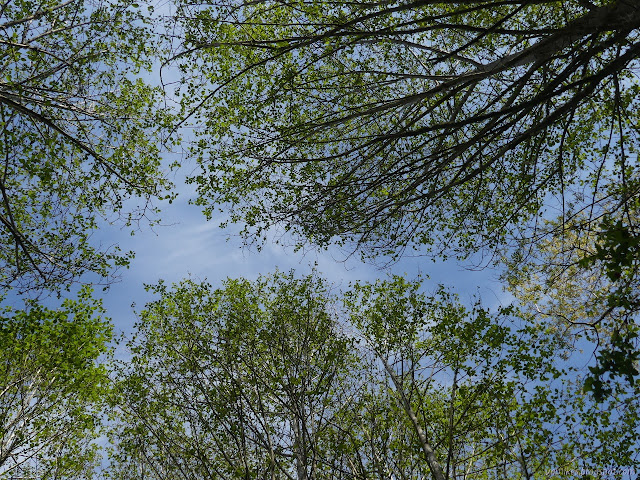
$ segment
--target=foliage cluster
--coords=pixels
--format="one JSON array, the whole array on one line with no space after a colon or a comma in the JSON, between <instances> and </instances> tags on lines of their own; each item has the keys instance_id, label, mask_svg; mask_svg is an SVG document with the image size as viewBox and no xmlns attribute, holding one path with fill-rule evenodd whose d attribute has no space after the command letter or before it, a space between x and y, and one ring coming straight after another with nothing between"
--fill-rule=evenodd
<instances>
[{"instance_id":1,"label":"foliage cluster","mask_svg":"<svg viewBox=\"0 0 640 480\"><path fill-rule=\"evenodd\" d=\"M147 22L130 0L79 0L55 1L7 0L0 3L0 229L0 286L35 292L64 288L89 271L105 279L112 278L114 267L127 266L132 253L123 253L115 246L104 248L91 241L91 235L100 226L116 221L128 225L144 217L152 201L167 196L171 187L161 170L160 153L163 129L168 128L170 116L158 107L161 91L144 83L138 76L150 67L153 38ZM127 212L131 197L141 204Z\"/></svg>"},{"instance_id":2,"label":"foliage cluster","mask_svg":"<svg viewBox=\"0 0 640 480\"><path fill-rule=\"evenodd\" d=\"M100 303L92 300L90 289L83 289L76 300L66 299L58 309L45 308L33 302L23 310L4 309L0 321L0 349L2 356L0 367L0 478L32 478L47 479L70 478L87 478L99 462L99 451L96 440L109 386L108 372L105 365L96 364L97 360L108 351L112 333L111 323L99 316L104 312Z\"/></svg>"},{"instance_id":3,"label":"foliage cluster","mask_svg":"<svg viewBox=\"0 0 640 480\"><path fill-rule=\"evenodd\" d=\"M639 398L622 387L600 402L595 401L575 380L580 371L561 357L575 352L556 336L537 327L535 319L511 308L493 314L476 303L469 311L455 296L441 288L432 297L419 292L420 284L397 277L372 284L357 284L345 292L334 292L316 275L302 278L278 273L255 281L227 280L220 289L186 280L170 288L163 284L151 288L161 296L141 312L137 335L129 344L134 357L119 364L113 440L119 447L111 472L114 478L157 479L238 478L247 479L381 479L396 478L470 479L565 478L551 473L637 465Z\"/></svg>"}]
</instances>

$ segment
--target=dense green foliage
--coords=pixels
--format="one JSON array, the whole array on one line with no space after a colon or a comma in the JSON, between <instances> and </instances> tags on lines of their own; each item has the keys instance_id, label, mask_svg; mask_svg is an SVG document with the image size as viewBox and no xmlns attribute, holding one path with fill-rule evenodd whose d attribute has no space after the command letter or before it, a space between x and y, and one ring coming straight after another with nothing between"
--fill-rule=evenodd
<instances>
[{"instance_id":1,"label":"dense green foliage","mask_svg":"<svg viewBox=\"0 0 640 480\"><path fill-rule=\"evenodd\" d=\"M107 369L96 361L109 352L112 328L110 322L98 316L103 312L101 305L91 299L90 290L86 289L80 292L77 300L65 300L58 309L45 308L32 302L23 310L4 309L0 319L0 350L2 360L0 364L0 478L36 478L40 479L89 478L99 461L98 446L93 443L98 436L108 383Z\"/></svg>"},{"instance_id":2,"label":"dense green foliage","mask_svg":"<svg viewBox=\"0 0 640 480\"><path fill-rule=\"evenodd\" d=\"M463 258L484 248L494 249L517 237L535 235L538 218L550 206L567 219L587 208L589 223L622 210L639 193L635 160L638 143L638 74L640 8L630 0L570 1L428 1L342 2L328 1L248 2L224 0L208 3L180 0L176 16L184 31L182 53L176 56L188 92L184 110L202 130L193 150L203 170L192 178L199 190L198 202L209 216L218 208L231 209L231 221L243 224L247 240L260 242L274 225L294 234L295 240L324 246L337 243L367 255L401 255L408 246L424 253L455 252Z\"/></svg>"},{"instance_id":3,"label":"dense green foliage","mask_svg":"<svg viewBox=\"0 0 640 480\"><path fill-rule=\"evenodd\" d=\"M134 2L127 0L88 0L54 1L6 0L0 3L0 207L0 286L39 290L64 287L86 272L93 272L106 279L112 276L114 267L126 265L132 253L121 253L116 246L100 246L90 240L98 226L117 221L129 225L145 216L153 199L167 195L166 189L170 187L160 168L160 134L167 125L168 115L157 108L160 91L145 84L139 77L149 67L154 40ZM140 205L124 204L132 196Z\"/></svg>"},{"instance_id":4,"label":"dense green foliage","mask_svg":"<svg viewBox=\"0 0 640 480\"><path fill-rule=\"evenodd\" d=\"M133 360L121 364L117 415L112 435L119 448L111 469L114 478L165 479L233 478L252 479L349 479L428 478L470 479L565 478L559 470L590 471L593 476L604 469L638 465L638 398L622 388L600 405L582 392L578 370L565 360L577 351L534 321L509 309L493 314L477 304L469 311L444 289L429 297L419 293L419 285L397 278L373 284L359 284L341 295L316 276L301 278L279 273L255 281L227 280L221 290L187 280L170 288L161 283L152 290L161 296L141 312L137 337L130 342Z\"/></svg>"}]
</instances>

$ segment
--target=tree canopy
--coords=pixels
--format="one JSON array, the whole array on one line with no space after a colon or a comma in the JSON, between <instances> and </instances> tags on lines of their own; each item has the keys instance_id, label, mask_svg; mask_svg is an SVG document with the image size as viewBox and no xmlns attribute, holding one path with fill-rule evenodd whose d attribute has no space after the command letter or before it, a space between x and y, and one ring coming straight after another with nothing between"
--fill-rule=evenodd
<instances>
[{"instance_id":1,"label":"tree canopy","mask_svg":"<svg viewBox=\"0 0 640 480\"><path fill-rule=\"evenodd\" d=\"M0 286L25 290L55 289L68 285L87 271L108 279L116 267L126 265L132 253L121 253L115 245L98 245L90 240L98 226L114 222L130 225L150 212L153 199L166 197L170 186L160 167L161 132L167 127L168 114L159 108L160 92L141 81L142 72L149 69L155 42L135 2L127 0L89 0L43 1L7 0L0 3L0 203L0 263L2 270Z\"/></svg>"},{"instance_id":2,"label":"tree canopy","mask_svg":"<svg viewBox=\"0 0 640 480\"><path fill-rule=\"evenodd\" d=\"M493 249L513 238L534 236L539 215L570 218L586 210L589 223L624 210L637 196L636 154L638 138L638 71L640 12L636 1L626 0L419 1L350 2L332 1L256 2L219 1L208 3L177 1L183 48L174 59L184 72L188 99L183 113L202 128L193 151L202 165L202 172L192 177L199 190L198 202L209 216L218 208L231 208L231 221L242 223L247 240L259 240L274 226L319 245L338 243L368 255L401 255L406 247L433 253L455 252L464 257L483 248Z\"/></svg>"},{"instance_id":3,"label":"tree canopy","mask_svg":"<svg viewBox=\"0 0 640 480\"><path fill-rule=\"evenodd\" d=\"M157 13L133 0L0 0L0 302L12 293L70 292L74 282L108 282L134 255L91 238L104 225L117 223L132 229L159 211L154 201L175 198L161 155L185 125L194 128L188 155L200 164L187 179L198 187L195 201L210 218L218 208L243 227L244 240L261 244L273 230L299 245L338 245L369 258L398 259L408 247L422 254L463 258L490 252L515 298L511 306L488 309L476 298L466 304L443 286L428 295L421 284L396 277L337 288L315 273L302 277L280 271L254 280L228 279L219 287L190 280L147 287L156 297L141 311L125 357L108 360L113 326L87 287L55 309L32 297L22 309L5 307L0 318L0 478L221 479L317 480L602 478L607 472L617 479L640 464L640 326L640 180L638 176L640 7L636 0L384 0L380 1L304 0L171 0ZM172 83L153 87L156 69ZM167 107L173 94L183 102L174 110Z\"/></svg>"},{"instance_id":4,"label":"tree canopy","mask_svg":"<svg viewBox=\"0 0 640 480\"><path fill-rule=\"evenodd\" d=\"M120 365L116 417L113 422L112 439L117 446L111 471L114 478L165 479L229 478L294 480L420 478L446 479L527 478L567 478L560 472L599 471L637 465L638 398L620 383L604 403L595 403L575 381L581 372L562 358L578 351L536 324L533 318L507 309L493 314L478 303L468 310L453 295L442 288L431 296L419 293L420 285L397 277L372 284L358 284L341 294L316 275L298 278L291 274L278 273L252 282L243 279L227 280L220 289L191 281L151 287L159 297L140 313L137 336L129 343L134 359Z\"/></svg>"},{"instance_id":5,"label":"tree canopy","mask_svg":"<svg viewBox=\"0 0 640 480\"><path fill-rule=\"evenodd\" d=\"M24 310L5 309L0 316L0 349L2 360L0 367L0 478L79 479L90 476L99 463L99 449L95 442L99 434L100 417L105 405L108 382L107 369L97 361L109 352L112 333L112 324L99 316L104 313L100 303L92 300L90 289L83 289L76 300L67 299L56 309L45 308L32 301Z\"/></svg>"}]
</instances>

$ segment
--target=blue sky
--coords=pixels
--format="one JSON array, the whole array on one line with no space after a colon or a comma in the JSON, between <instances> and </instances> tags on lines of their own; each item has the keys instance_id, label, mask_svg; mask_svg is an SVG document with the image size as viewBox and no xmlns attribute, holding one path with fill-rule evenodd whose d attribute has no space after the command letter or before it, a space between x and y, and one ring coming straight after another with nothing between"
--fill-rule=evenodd
<instances>
[{"instance_id":1,"label":"blue sky","mask_svg":"<svg viewBox=\"0 0 640 480\"><path fill-rule=\"evenodd\" d=\"M170 283L189 277L198 280L206 279L216 287L227 277L242 277L253 279L278 269L285 272L293 269L301 275L308 273L314 268L337 287L346 287L352 281L371 281L392 274L401 274L412 280L419 275L430 276L423 286L427 292L434 290L438 284L445 284L459 293L463 302L470 300L474 294L479 294L487 307L507 302L509 297L503 292L495 270L488 269L473 271L452 261L435 263L428 257L406 257L384 269L361 261L356 254L344 261L344 253L336 249L319 251L312 249L295 252L293 248L268 241L259 252L255 247L244 247L240 238L233 233L240 228L222 229L218 226L223 216L208 221L197 206L188 204L195 192L181 179L188 166L176 175L175 181L180 197L170 205L166 203L160 205L162 225L152 228L144 226L132 237L127 229L108 227L99 232L99 239L105 244L119 243L123 251L132 250L137 254L129 269L120 271L120 279L105 292L96 289L96 293L101 296L117 330L130 334L136 319L132 303L138 311L153 297L144 291L144 284L156 284L160 278Z\"/></svg>"}]
</instances>

